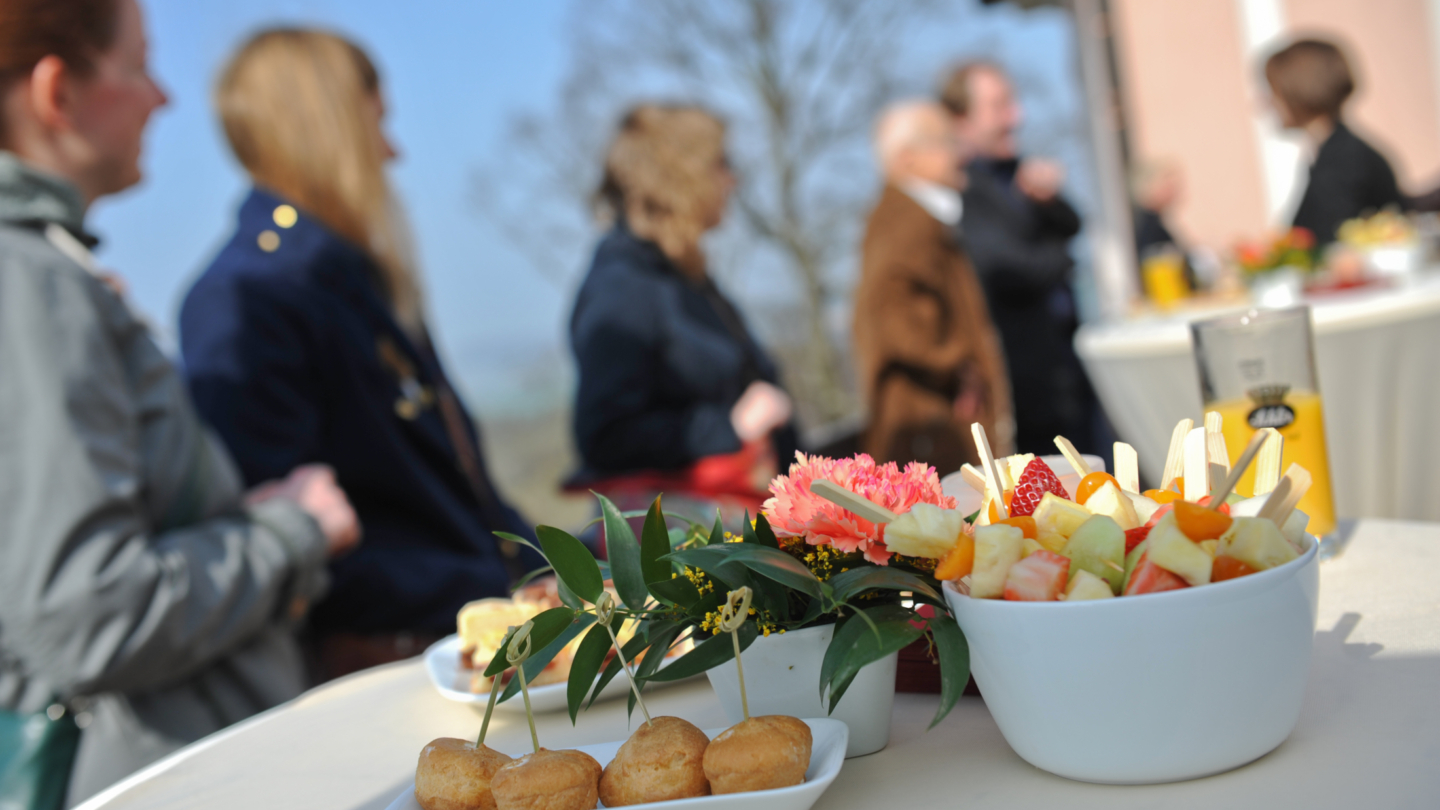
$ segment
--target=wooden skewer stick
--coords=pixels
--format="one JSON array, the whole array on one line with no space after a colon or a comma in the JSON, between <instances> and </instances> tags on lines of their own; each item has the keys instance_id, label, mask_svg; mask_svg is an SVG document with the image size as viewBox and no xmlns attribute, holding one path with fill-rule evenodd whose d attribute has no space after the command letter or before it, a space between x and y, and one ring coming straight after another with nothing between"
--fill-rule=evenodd
<instances>
[{"instance_id":1,"label":"wooden skewer stick","mask_svg":"<svg viewBox=\"0 0 1440 810\"><path fill-rule=\"evenodd\" d=\"M1184 499L1196 503L1203 497L1209 494L1209 472L1207 460L1206 434L1204 427L1192 429L1185 438L1183 459L1184 463Z\"/></svg>"},{"instance_id":2,"label":"wooden skewer stick","mask_svg":"<svg viewBox=\"0 0 1440 810\"><path fill-rule=\"evenodd\" d=\"M1008 460L1004 459L996 459L997 474L1002 491L1009 489L1013 489L1015 484L1010 474L1010 470Z\"/></svg>"},{"instance_id":3,"label":"wooden skewer stick","mask_svg":"<svg viewBox=\"0 0 1440 810\"><path fill-rule=\"evenodd\" d=\"M1257 513L1256 517L1269 519L1274 522L1274 517L1288 498L1292 488L1292 481L1288 478L1281 478L1277 485L1269 494L1268 498Z\"/></svg>"},{"instance_id":4,"label":"wooden skewer stick","mask_svg":"<svg viewBox=\"0 0 1440 810\"><path fill-rule=\"evenodd\" d=\"M1054 438L1054 443L1071 466L1073 471L1082 478L1092 472L1089 466L1070 441L1061 435Z\"/></svg>"},{"instance_id":5,"label":"wooden skewer stick","mask_svg":"<svg viewBox=\"0 0 1440 810\"><path fill-rule=\"evenodd\" d=\"M1312 486L1312 476L1308 471L1293 462L1287 469L1282 482L1289 482L1290 486L1286 497L1276 508L1273 519L1277 526L1283 527L1291 514L1297 508L1299 502ZM1277 484L1277 491L1281 487Z\"/></svg>"},{"instance_id":6,"label":"wooden skewer stick","mask_svg":"<svg viewBox=\"0 0 1440 810\"><path fill-rule=\"evenodd\" d=\"M1241 477L1260 451L1267 438L1262 432L1257 431L1253 436L1230 472L1211 500L1211 509L1218 509L1233 490Z\"/></svg>"},{"instance_id":7,"label":"wooden skewer stick","mask_svg":"<svg viewBox=\"0 0 1440 810\"><path fill-rule=\"evenodd\" d=\"M641 688L632 670L630 662L626 661L621 644L612 626L615 617L616 605L615 600L608 591L603 591L599 601L595 603L595 611L596 623L604 627L612 640L612 644L622 669L629 680L637 703L641 709L647 726L653 726L651 718L641 692Z\"/></svg>"},{"instance_id":8,"label":"wooden skewer stick","mask_svg":"<svg viewBox=\"0 0 1440 810\"><path fill-rule=\"evenodd\" d=\"M732 639L744 719L749 721L748 701L743 672L743 666L738 631L747 619L752 599L752 590L748 587L742 587L728 593L726 603L721 606L717 631L731 634Z\"/></svg>"},{"instance_id":9,"label":"wooden skewer stick","mask_svg":"<svg viewBox=\"0 0 1440 810\"><path fill-rule=\"evenodd\" d=\"M1114 442L1113 450L1114 475L1122 490L1136 493L1140 492L1138 460L1138 454L1134 447L1124 442Z\"/></svg>"},{"instance_id":10,"label":"wooden skewer stick","mask_svg":"<svg viewBox=\"0 0 1440 810\"><path fill-rule=\"evenodd\" d=\"M1212 485L1217 485L1228 477L1231 467L1227 446L1223 433L1223 417L1217 412L1211 411L1205 415L1207 467Z\"/></svg>"},{"instance_id":11,"label":"wooden skewer stick","mask_svg":"<svg viewBox=\"0 0 1440 810\"><path fill-rule=\"evenodd\" d=\"M974 489L983 495L986 491L987 485L984 475L973 465L967 463L963 465L960 471L963 480Z\"/></svg>"},{"instance_id":12,"label":"wooden skewer stick","mask_svg":"<svg viewBox=\"0 0 1440 810\"><path fill-rule=\"evenodd\" d=\"M1004 503L1003 490L999 477L995 459L983 425L975 421L970 428L977 448L988 483L994 494L993 504L1001 519L1009 518L1008 511Z\"/></svg>"},{"instance_id":13,"label":"wooden skewer stick","mask_svg":"<svg viewBox=\"0 0 1440 810\"><path fill-rule=\"evenodd\" d=\"M489 697L476 746L477 750L483 746L499 693L502 691L500 687L500 676L503 670L491 679ZM502 654L507 650L509 642L518 628L510 626L496 654Z\"/></svg>"},{"instance_id":14,"label":"wooden skewer stick","mask_svg":"<svg viewBox=\"0 0 1440 810\"><path fill-rule=\"evenodd\" d=\"M852 512L873 523L882 524L892 522L898 518L897 514L881 505L828 480L818 479L811 482L810 490L821 497Z\"/></svg>"},{"instance_id":15,"label":"wooden skewer stick","mask_svg":"<svg viewBox=\"0 0 1440 810\"><path fill-rule=\"evenodd\" d=\"M517 670L515 675L519 679L534 750L537 754L540 748L537 734L523 665L532 653L533 643L530 635L533 628L533 621L526 621L512 636L505 650L506 661Z\"/></svg>"},{"instance_id":16,"label":"wooden skewer stick","mask_svg":"<svg viewBox=\"0 0 1440 810\"><path fill-rule=\"evenodd\" d=\"M1284 437L1275 428L1264 428L1257 432L1266 435L1267 439L1256 461L1256 472L1252 496L1259 496L1271 492L1277 484L1281 476Z\"/></svg>"},{"instance_id":17,"label":"wooden skewer stick","mask_svg":"<svg viewBox=\"0 0 1440 810\"><path fill-rule=\"evenodd\" d=\"M1192 419L1186 418L1179 421L1173 431L1171 441L1168 449L1165 467L1161 482L1160 489L1164 490L1169 488L1176 478L1181 477L1184 473L1185 441L1194 426Z\"/></svg>"}]
</instances>

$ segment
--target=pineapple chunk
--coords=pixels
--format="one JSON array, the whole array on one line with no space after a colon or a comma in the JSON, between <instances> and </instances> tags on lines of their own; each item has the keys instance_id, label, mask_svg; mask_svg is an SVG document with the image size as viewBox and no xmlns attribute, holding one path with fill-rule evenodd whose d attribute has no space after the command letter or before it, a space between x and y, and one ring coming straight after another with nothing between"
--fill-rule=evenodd
<instances>
[{"instance_id":1,"label":"pineapple chunk","mask_svg":"<svg viewBox=\"0 0 1440 810\"><path fill-rule=\"evenodd\" d=\"M1143 495L1126 491L1124 495L1129 499L1141 525L1148 523L1153 514L1161 507L1159 503Z\"/></svg>"},{"instance_id":2,"label":"pineapple chunk","mask_svg":"<svg viewBox=\"0 0 1440 810\"><path fill-rule=\"evenodd\" d=\"M1285 537L1300 554L1306 550L1306 544L1303 537L1308 526L1309 516L1297 509L1292 511L1282 527L1281 532Z\"/></svg>"},{"instance_id":3,"label":"pineapple chunk","mask_svg":"<svg viewBox=\"0 0 1440 810\"><path fill-rule=\"evenodd\" d=\"M1288 562L1300 556L1272 521L1259 518L1241 518L1235 519L1230 528L1220 539L1219 553L1236 559L1259 571L1265 570Z\"/></svg>"},{"instance_id":4,"label":"pineapple chunk","mask_svg":"<svg viewBox=\"0 0 1440 810\"><path fill-rule=\"evenodd\" d=\"M1012 482L1018 482L1026 466L1035 459L1035 454L1017 454L1004 458L1007 468L1007 471Z\"/></svg>"},{"instance_id":5,"label":"pineapple chunk","mask_svg":"<svg viewBox=\"0 0 1440 810\"><path fill-rule=\"evenodd\" d=\"M1197 545L1208 554L1211 556L1212 560L1217 555L1218 540L1212 539L1199 542Z\"/></svg>"},{"instance_id":6,"label":"pineapple chunk","mask_svg":"<svg viewBox=\"0 0 1440 810\"><path fill-rule=\"evenodd\" d=\"M916 503L896 520L885 526L884 542L891 552L907 556L939 559L955 547L956 541L963 529L964 517L958 510L944 508L928 503Z\"/></svg>"},{"instance_id":7,"label":"pineapple chunk","mask_svg":"<svg viewBox=\"0 0 1440 810\"><path fill-rule=\"evenodd\" d=\"M978 527L975 532L975 557L970 586L970 596L977 598L999 598L1003 596L1005 585L1010 568L1022 558L1024 535L1019 528L1002 523L989 526Z\"/></svg>"},{"instance_id":8,"label":"pineapple chunk","mask_svg":"<svg viewBox=\"0 0 1440 810\"><path fill-rule=\"evenodd\" d=\"M1066 537L1054 531L1039 531L1036 539L1045 549L1060 554L1068 541Z\"/></svg>"},{"instance_id":9,"label":"pineapple chunk","mask_svg":"<svg viewBox=\"0 0 1440 810\"><path fill-rule=\"evenodd\" d=\"M994 499L990 491L987 486L986 494L982 499L981 506L973 525L977 527L991 525L990 516L991 506Z\"/></svg>"},{"instance_id":10,"label":"pineapple chunk","mask_svg":"<svg viewBox=\"0 0 1440 810\"><path fill-rule=\"evenodd\" d=\"M1129 530L1143 525L1129 499L1112 483L1107 481L1086 500L1085 506L1092 514L1109 516L1123 530Z\"/></svg>"},{"instance_id":11,"label":"pineapple chunk","mask_svg":"<svg viewBox=\"0 0 1440 810\"><path fill-rule=\"evenodd\" d=\"M1043 497L1034 514L1037 526L1037 534L1048 531L1056 533L1068 538L1087 520L1092 517L1092 513L1083 506L1047 492Z\"/></svg>"},{"instance_id":12,"label":"pineapple chunk","mask_svg":"<svg viewBox=\"0 0 1440 810\"><path fill-rule=\"evenodd\" d=\"M1179 576L1192 586L1207 584L1210 580L1213 558L1182 532L1176 523L1172 512L1162 518L1151 530L1147 538L1148 549L1147 558L1156 565Z\"/></svg>"},{"instance_id":13,"label":"pineapple chunk","mask_svg":"<svg viewBox=\"0 0 1440 810\"><path fill-rule=\"evenodd\" d=\"M1114 594L1106 581L1086 570L1081 569L1072 577L1066 592L1065 601L1075 601L1113 598Z\"/></svg>"},{"instance_id":14,"label":"pineapple chunk","mask_svg":"<svg viewBox=\"0 0 1440 810\"><path fill-rule=\"evenodd\" d=\"M1045 548L1038 540L1030 538L1024 538L1022 546L1022 558L1029 556L1037 551L1046 550Z\"/></svg>"}]
</instances>

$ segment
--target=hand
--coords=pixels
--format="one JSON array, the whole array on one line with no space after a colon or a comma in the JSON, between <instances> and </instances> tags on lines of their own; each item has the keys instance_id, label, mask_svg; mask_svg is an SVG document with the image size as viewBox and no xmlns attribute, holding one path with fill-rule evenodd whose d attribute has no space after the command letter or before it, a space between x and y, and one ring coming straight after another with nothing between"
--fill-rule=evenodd
<instances>
[{"instance_id":1,"label":"hand","mask_svg":"<svg viewBox=\"0 0 1440 810\"><path fill-rule=\"evenodd\" d=\"M360 541L361 529L353 508L342 489L337 485L332 468L324 465L304 465L294 469L284 480L263 483L248 493L245 500L247 504L253 505L275 498L283 498L293 501L316 520L326 538L328 556L333 558L348 552Z\"/></svg>"},{"instance_id":2,"label":"hand","mask_svg":"<svg viewBox=\"0 0 1440 810\"><path fill-rule=\"evenodd\" d=\"M1036 202L1047 203L1055 199L1063 185L1065 175L1063 167L1054 161L1039 159L1031 159L1023 162L1017 170L1014 181L1016 186L1022 193Z\"/></svg>"},{"instance_id":3,"label":"hand","mask_svg":"<svg viewBox=\"0 0 1440 810\"><path fill-rule=\"evenodd\" d=\"M766 436L776 428L788 422L793 411L793 404L789 396L782 390L768 382L756 381L750 384L732 408L730 418L732 426L742 442L751 442Z\"/></svg>"}]
</instances>

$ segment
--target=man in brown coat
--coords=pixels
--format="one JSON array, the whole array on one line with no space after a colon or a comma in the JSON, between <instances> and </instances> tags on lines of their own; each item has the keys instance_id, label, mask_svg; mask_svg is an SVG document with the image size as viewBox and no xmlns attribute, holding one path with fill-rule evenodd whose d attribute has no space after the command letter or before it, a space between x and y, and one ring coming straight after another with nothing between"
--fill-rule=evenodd
<instances>
[{"instance_id":1,"label":"man in brown coat","mask_svg":"<svg viewBox=\"0 0 1440 810\"><path fill-rule=\"evenodd\" d=\"M887 108L877 125L875 147L887 183L869 219L863 245L861 277L855 296L854 349L860 389L870 412L861 447L879 461L925 461L946 475L977 459L969 428L972 421L984 425L997 456L1010 451L1013 435L1010 388L999 340L989 315L984 293L965 253L954 239L954 229L961 217L962 156L943 108L927 102L908 102Z\"/></svg>"}]
</instances>

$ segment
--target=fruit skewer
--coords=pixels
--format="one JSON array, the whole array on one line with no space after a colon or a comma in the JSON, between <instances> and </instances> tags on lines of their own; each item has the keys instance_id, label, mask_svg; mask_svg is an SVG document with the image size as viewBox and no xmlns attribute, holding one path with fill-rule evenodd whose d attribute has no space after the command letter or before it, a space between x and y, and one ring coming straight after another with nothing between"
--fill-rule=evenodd
<instances>
[{"instance_id":1,"label":"fruit skewer","mask_svg":"<svg viewBox=\"0 0 1440 810\"><path fill-rule=\"evenodd\" d=\"M1165 467L1160 486L1161 490L1169 489L1173 482L1184 474L1185 441L1194 426L1193 420L1186 418L1179 421L1173 431L1167 454Z\"/></svg>"}]
</instances>

